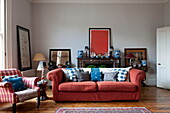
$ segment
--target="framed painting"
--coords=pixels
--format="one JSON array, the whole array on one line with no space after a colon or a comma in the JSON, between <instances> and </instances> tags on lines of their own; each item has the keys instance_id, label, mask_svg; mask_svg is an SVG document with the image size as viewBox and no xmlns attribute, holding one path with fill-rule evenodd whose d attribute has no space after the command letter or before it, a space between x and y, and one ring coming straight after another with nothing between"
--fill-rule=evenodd
<instances>
[{"instance_id":1,"label":"framed painting","mask_svg":"<svg viewBox=\"0 0 170 113\"><path fill-rule=\"evenodd\" d=\"M90 53L95 53L96 55L101 54L103 55L104 54L109 52L109 50L111 43L111 28L89 28L89 47Z\"/></svg>"},{"instance_id":2,"label":"framed painting","mask_svg":"<svg viewBox=\"0 0 170 113\"><path fill-rule=\"evenodd\" d=\"M68 64L66 63L71 63L71 49L50 49L49 52L49 62L51 62L55 63L56 66L61 65L61 66L65 66Z\"/></svg>"},{"instance_id":3,"label":"framed painting","mask_svg":"<svg viewBox=\"0 0 170 113\"><path fill-rule=\"evenodd\" d=\"M19 69L22 71L30 69L32 69L31 57L31 53L30 40L30 34L29 29L27 29L23 27L17 25L17 33L18 49L18 59Z\"/></svg>"},{"instance_id":4,"label":"framed painting","mask_svg":"<svg viewBox=\"0 0 170 113\"><path fill-rule=\"evenodd\" d=\"M136 57L132 60L140 63L143 61L141 60L147 60L147 49L145 48L126 48L124 49L125 53L125 66L129 66L129 64L130 66L129 61L126 57L128 54L132 54Z\"/></svg>"}]
</instances>

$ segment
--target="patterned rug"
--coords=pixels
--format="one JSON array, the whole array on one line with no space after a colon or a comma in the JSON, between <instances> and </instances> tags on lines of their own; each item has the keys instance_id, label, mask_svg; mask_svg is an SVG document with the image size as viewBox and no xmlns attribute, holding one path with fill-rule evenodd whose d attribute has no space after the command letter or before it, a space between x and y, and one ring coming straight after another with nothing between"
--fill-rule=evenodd
<instances>
[{"instance_id":1,"label":"patterned rug","mask_svg":"<svg viewBox=\"0 0 170 113\"><path fill-rule=\"evenodd\" d=\"M55 113L151 113L149 110L144 107L82 107L80 108L60 108L55 111Z\"/></svg>"}]
</instances>

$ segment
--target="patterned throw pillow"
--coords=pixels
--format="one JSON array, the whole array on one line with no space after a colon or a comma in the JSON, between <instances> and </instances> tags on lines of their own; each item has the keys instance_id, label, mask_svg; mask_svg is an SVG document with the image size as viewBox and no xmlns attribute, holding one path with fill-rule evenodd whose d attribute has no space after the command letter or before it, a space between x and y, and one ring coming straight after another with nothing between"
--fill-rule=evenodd
<instances>
[{"instance_id":1,"label":"patterned throw pillow","mask_svg":"<svg viewBox=\"0 0 170 113\"><path fill-rule=\"evenodd\" d=\"M91 81L102 81L102 73L101 73L99 68L91 68Z\"/></svg>"},{"instance_id":2,"label":"patterned throw pillow","mask_svg":"<svg viewBox=\"0 0 170 113\"><path fill-rule=\"evenodd\" d=\"M126 80L127 78L127 74L129 73L125 70L118 70L119 72L117 77L118 81L122 82Z\"/></svg>"},{"instance_id":3,"label":"patterned throw pillow","mask_svg":"<svg viewBox=\"0 0 170 113\"><path fill-rule=\"evenodd\" d=\"M10 82L11 83L14 90L15 91L19 91L27 89L26 88L22 80L22 77L18 77L18 75L15 75L11 76L7 76L3 77L3 81L6 82Z\"/></svg>"},{"instance_id":4,"label":"patterned throw pillow","mask_svg":"<svg viewBox=\"0 0 170 113\"><path fill-rule=\"evenodd\" d=\"M114 72L105 72L104 75L104 81L117 81L117 76L118 72L116 71Z\"/></svg>"},{"instance_id":5,"label":"patterned throw pillow","mask_svg":"<svg viewBox=\"0 0 170 113\"><path fill-rule=\"evenodd\" d=\"M77 73L75 73L71 75L70 74L69 79L70 81L77 82L78 80Z\"/></svg>"},{"instance_id":6,"label":"patterned throw pillow","mask_svg":"<svg viewBox=\"0 0 170 113\"><path fill-rule=\"evenodd\" d=\"M101 72L91 72L91 81L102 81L102 76Z\"/></svg>"},{"instance_id":7,"label":"patterned throw pillow","mask_svg":"<svg viewBox=\"0 0 170 113\"><path fill-rule=\"evenodd\" d=\"M81 70L85 72L85 71L89 71L87 72L91 73L91 68L81 68Z\"/></svg>"},{"instance_id":8,"label":"patterned throw pillow","mask_svg":"<svg viewBox=\"0 0 170 113\"><path fill-rule=\"evenodd\" d=\"M102 73L109 72L115 72L115 71L119 72L117 75L117 80L122 82L125 81L129 81L128 77L129 79L129 75L128 74L130 73L128 73L131 68L132 67L128 67L126 68L100 68L100 70Z\"/></svg>"},{"instance_id":9,"label":"patterned throw pillow","mask_svg":"<svg viewBox=\"0 0 170 113\"><path fill-rule=\"evenodd\" d=\"M65 74L65 81L70 81L77 82L78 81L78 77L77 76L79 72L81 72L83 71L79 68L65 68L67 69L62 69Z\"/></svg>"},{"instance_id":10,"label":"patterned throw pillow","mask_svg":"<svg viewBox=\"0 0 170 113\"><path fill-rule=\"evenodd\" d=\"M90 79L89 72L87 71L85 72L79 72L77 76L78 76L78 82L85 81L89 81Z\"/></svg>"},{"instance_id":11,"label":"patterned throw pillow","mask_svg":"<svg viewBox=\"0 0 170 113\"><path fill-rule=\"evenodd\" d=\"M62 70L64 73L64 82L66 82L70 81L69 76L68 70L67 70L64 68L62 68Z\"/></svg>"}]
</instances>

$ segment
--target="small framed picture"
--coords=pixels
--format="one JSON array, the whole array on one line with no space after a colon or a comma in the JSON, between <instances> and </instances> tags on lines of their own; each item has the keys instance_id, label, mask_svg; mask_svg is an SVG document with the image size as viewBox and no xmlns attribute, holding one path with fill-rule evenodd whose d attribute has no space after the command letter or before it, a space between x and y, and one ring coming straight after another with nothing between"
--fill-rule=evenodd
<instances>
[{"instance_id":1,"label":"small framed picture","mask_svg":"<svg viewBox=\"0 0 170 113\"><path fill-rule=\"evenodd\" d=\"M66 63L68 60L71 64L71 49L50 49L49 52L49 62L53 61L51 62L53 62L58 66L59 65L63 65L64 67Z\"/></svg>"},{"instance_id":2,"label":"small framed picture","mask_svg":"<svg viewBox=\"0 0 170 113\"><path fill-rule=\"evenodd\" d=\"M132 54L136 57L132 59L134 60L132 61L134 61L142 63L142 61L145 61L143 60L147 61L147 49L145 48L125 48L124 50L125 52L125 66L129 66L129 61L126 57L128 54Z\"/></svg>"}]
</instances>

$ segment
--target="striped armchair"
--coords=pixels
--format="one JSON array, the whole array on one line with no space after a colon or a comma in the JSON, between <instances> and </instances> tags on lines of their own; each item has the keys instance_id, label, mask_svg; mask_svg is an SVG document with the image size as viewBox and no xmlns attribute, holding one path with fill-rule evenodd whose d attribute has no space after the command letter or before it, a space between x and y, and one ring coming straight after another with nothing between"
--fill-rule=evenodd
<instances>
[{"instance_id":1,"label":"striped armchair","mask_svg":"<svg viewBox=\"0 0 170 113\"><path fill-rule=\"evenodd\" d=\"M37 108L39 108L40 102L40 91L38 86L37 88L37 83L39 80L39 78L35 77L24 77L19 70L15 69L6 69L4 70L0 70L0 102L5 102L12 103L13 107L13 113L17 112L16 111L16 103L25 101L26 100L31 99L37 97ZM17 76L22 77L23 82L27 89L25 90L14 92L13 87L12 89L12 84L8 82L3 82L2 80L2 76L10 76L12 75L19 75Z\"/></svg>"}]
</instances>

